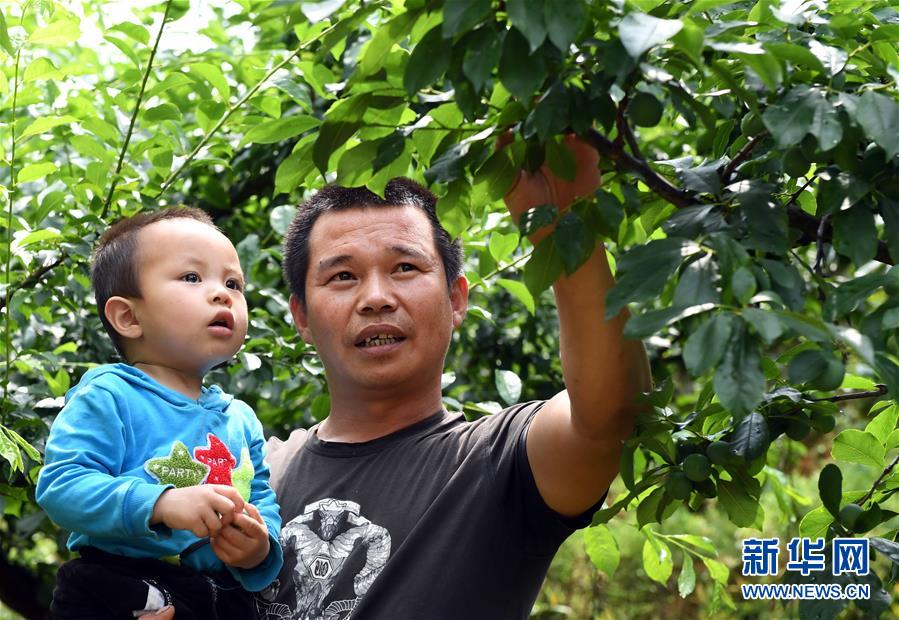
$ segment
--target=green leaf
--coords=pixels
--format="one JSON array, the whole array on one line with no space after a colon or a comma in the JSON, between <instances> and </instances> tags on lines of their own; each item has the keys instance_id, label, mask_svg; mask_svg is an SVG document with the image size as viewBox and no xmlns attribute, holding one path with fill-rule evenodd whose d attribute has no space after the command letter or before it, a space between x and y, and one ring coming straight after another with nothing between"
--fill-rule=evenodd
<instances>
[{"instance_id":1,"label":"green leaf","mask_svg":"<svg viewBox=\"0 0 899 620\"><path fill-rule=\"evenodd\" d=\"M22 458L19 450L7 434L8 430L4 426L0 425L0 455L10 463L13 471L21 471L23 468Z\"/></svg>"},{"instance_id":2,"label":"green leaf","mask_svg":"<svg viewBox=\"0 0 899 620\"><path fill-rule=\"evenodd\" d=\"M689 317L712 309L715 305L711 303L682 307L671 307L632 315L624 328L624 337L631 339L641 339L649 337L665 327Z\"/></svg>"},{"instance_id":3,"label":"green leaf","mask_svg":"<svg viewBox=\"0 0 899 620\"><path fill-rule=\"evenodd\" d=\"M800 536L815 539L820 537L822 538L826 536L830 525L834 522L834 518L825 507L822 506L808 512L802 519L799 526Z\"/></svg>"},{"instance_id":4,"label":"green leaf","mask_svg":"<svg viewBox=\"0 0 899 620\"><path fill-rule=\"evenodd\" d=\"M555 236L548 236L540 241L531 256L524 269L524 281L531 294L536 298L556 281L563 269L563 264L556 245Z\"/></svg>"},{"instance_id":5,"label":"green leaf","mask_svg":"<svg viewBox=\"0 0 899 620\"><path fill-rule=\"evenodd\" d=\"M535 315L535 304L534 299L526 285L519 281L504 279L497 279L497 284L518 299L527 309L531 315Z\"/></svg>"},{"instance_id":6,"label":"green leaf","mask_svg":"<svg viewBox=\"0 0 899 620\"><path fill-rule=\"evenodd\" d=\"M553 234L556 246L566 274L571 275L592 255L594 243L582 221L573 211L568 211L558 220Z\"/></svg>"},{"instance_id":7,"label":"green leaf","mask_svg":"<svg viewBox=\"0 0 899 620\"><path fill-rule=\"evenodd\" d=\"M442 32L445 37L451 37L468 31L486 18L490 11L491 5L491 0L446 0L443 10L444 15Z\"/></svg>"},{"instance_id":8,"label":"green leaf","mask_svg":"<svg viewBox=\"0 0 899 620\"><path fill-rule=\"evenodd\" d=\"M747 308L741 311L741 316L753 329L762 339L765 344L772 344L783 335L784 329L777 315L772 312L755 308Z\"/></svg>"},{"instance_id":9,"label":"green leaf","mask_svg":"<svg viewBox=\"0 0 899 620\"><path fill-rule=\"evenodd\" d=\"M695 377L699 377L718 364L723 356L735 326L735 316L730 313L720 313L714 315L689 336L683 350L684 361L690 373Z\"/></svg>"},{"instance_id":10,"label":"green leaf","mask_svg":"<svg viewBox=\"0 0 899 620\"><path fill-rule=\"evenodd\" d=\"M15 54L15 50L10 39L5 19L1 10L0 12L0 47L12 58Z\"/></svg>"},{"instance_id":11,"label":"green leaf","mask_svg":"<svg viewBox=\"0 0 899 620\"><path fill-rule=\"evenodd\" d=\"M726 585L729 575L729 571L726 565L714 559L702 557L702 560L708 570L709 574L715 582Z\"/></svg>"},{"instance_id":12,"label":"green leaf","mask_svg":"<svg viewBox=\"0 0 899 620\"><path fill-rule=\"evenodd\" d=\"M595 567L606 574L609 579L613 577L620 561L620 553L617 542L608 527L604 525L597 525L583 530L584 547L588 556Z\"/></svg>"},{"instance_id":13,"label":"green leaf","mask_svg":"<svg viewBox=\"0 0 899 620\"><path fill-rule=\"evenodd\" d=\"M25 128L25 130L17 137L17 141L21 141L31 136L44 133L57 126L73 124L79 121L74 116L66 115L55 117L42 117L38 118Z\"/></svg>"},{"instance_id":14,"label":"green leaf","mask_svg":"<svg viewBox=\"0 0 899 620\"><path fill-rule=\"evenodd\" d=\"M547 31L544 19L544 9L542 0L507 0L506 8L511 24L526 38L531 53L537 50L543 43L547 35Z\"/></svg>"},{"instance_id":15,"label":"green leaf","mask_svg":"<svg viewBox=\"0 0 899 620\"><path fill-rule=\"evenodd\" d=\"M839 285L833 294L834 305L838 315L842 316L854 311L869 297L881 287L891 282L891 278L887 275L874 273L855 278Z\"/></svg>"},{"instance_id":16,"label":"green leaf","mask_svg":"<svg viewBox=\"0 0 899 620\"><path fill-rule=\"evenodd\" d=\"M873 259L877 252L878 246L877 232L874 214L867 204L861 202L848 209L839 211L833 219L834 233L833 245L838 252L851 259L856 266L861 266Z\"/></svg>"},{"instance_id":17,"label":"green leaf","mask_svg":"<svg viewBox=\"0 0 899 620\"><path fill-rule=\"evenodd\" d=\"M753 460L766 453L770 440L770 435L766 418L757 412L752 412L738 422L734 430L732 438L729 442L735 454L742 456L748 461Z\"/></svg>"},{"instance_id":18,"label":"green leaf","mask_svg":"<svg viewBox=\"0 0 899 620\"><path fill-rule=\"evenodd\" d=\"M725 509L731 522L740 527L750 527L755 522L760 506L757 498L750 496L745 487L741 482L722 479L718 481L718 501ZM708 560L703 558L704 563L708 566Z\"/></svg>"},{"instance_id":19,"label":"green leaf","mask_svg":"<svg viewBox=\"0 0 899 620\"><path fill-rule=\"evenodd\" d=\"M551 42L563 53L569 53L569 48L583 28L586 22L586 14L582 0L544 0L544 17L547 34Z\"/></svg>"},{"instance_id":20,"label":"green leaf","mask_svg":"<svg viewBox=\"0 0 899 620\"><path fill-rule=\"evenodd\" d=\"M451 40L443 38L440 26L435 26L423 36L414 48L410 57L403 76L404 87L409 94L413 94L434 82L444 74L448 68L451 55Z\"/></svg>"},{"instance_id":21,"label":"green leaf","mask_svg":"<svg viewBox=\"0 0 899 620\"><path fill-rule=\"evenodd\" d=\"M809 96L809 90L805 87L797 87L788 93L781 103L769 106L762 115L763 122L777 143L781 147L788 147L797 145L809 131L814 120L816 106L814 98Z\"/></svg>"},{"instance_id":22,"label":"green leaf","mask_svg":"<svg viewBox=\"0 0 899 620\"><path fill-rule=\"evenodd\" d=\"M855 118L863 128L867 136L885 150L889 158L894 157L899 151L899 133L895 130L899 125L899 103L890 97L873 91L867 91L859 98L857 108L855 112Z\"/></svg>"},{"instance_id":23,"label":"green leaf","mask_svg":"<svg viewBox=\"0 0 899 620\"><path fill-rule=\"evenodd\" d=\"M681 572L678 578L678 593L682 598L686 598L694 591L696 582L696 577L693 565L693 560L691 556L685 552L683 555L683 559Z\"/></svg>"},{"instance_id":24,"label":"green leaf","mask_svg":"<svg viewBox=\"0 0 899 620\"><path fill-rule=\"evenodd\" d=\"M275 194L291 192L314 168L308 147L294 152L279 164L275 177Z\"/></svg>"},{"instance_id":25,"label":"green leaf","mask_svg":"<svg viewBox=\"0 0 899 620\"><path fill-rule=\"evenodd\" d=\"M326 174L329 169L330 156L352 136L362 124L358 121L334 121L326 120L320 127L312 151L312 158L315 165L322 174Z\"/></svg>"},{"instance_id":26,"label":"green leaf","mask_svg":"<svg viewBox=\"0 0 899 620\"><path fill-rule=\"evenodd\" d=\"M810 382L819 377L828 369L828 359L825 353L819 349L807 349L796 354L790 361L788 368L789 381L794 384L802 384Z\"/></svg>"},{"instance_id":27,"label":"green leaf","mask_svg":"<svg viewBox=\"0 0 899 620\"><path fill-rule=\"evenodd\" d=\"M822 95L813 99L814 103L814 112L811 124L809 130L811 134L815 136L821 149L826 151L835 147L841 142L843 135L843 129L836 107Z\"/></svg>"},{"instance_id":28,"label":"green leaf","mask_svg":"<svg viewBox=\"0 0 899 620\"><path fill-rule=\"evenodd\" d=\"M625 16L619 24L619 30L621 41L630 56L637 60L645 52L651 48L669 39L678 33L683 28L683 23L679 20L660 19L643 13L632 12Z\"/></svg>"},{"instance_id":29,"label":"green leaf","mask_svg":"<svg viewBox=\"0 0 899 620\"><path fill-rule=\"evenodd\" d=\"M837 517L839 513L842 496L842 473L838 466L832 463L828 463L820 472L818 482L819 495L824 506L831 515Z\"/></svg>"},{"instance_id":30,"label":"green leaf","mask_svg":"<svg viewBox=\"0 0 899 620\"><path fill-rule=\"evenodd\" d=\"M370 75L383 67L386 58L392 47L406 37L411 30L418 16L418 12L408 11L402 13L375 29L373 35L359 61L359 72L363 75Z\"/></svg>"},{"instance_id":31,"label":"green leaf","mask_svg":"<svg viewBox=\"0 0 899 620\"><path fill-rule=\"evenodd\" d=\"M297 207L293 205L280 205L271 210L269 217L269 221L272 228L277 234L283 237L286 233L297 211Z\"/></svg>"},{"instance_id":32,"label":"green leaf","mask_svg":"<svg viewBox=\"0 0 899 620\"><path fill-rule=\"evenodd\" d=\"M897 422L899 422L899 405L893 404L883 410L869 422L864 430L877 438L881 444L885 445L890 435L897 427Z\"/></svg>"},{"instance_id":33,"label":"green leaf","mask_svg":"<svg viewBox=\"0 0 899 620\"><path fill-rule=\"evenodd\" d=\"M673 572L673 562L671 552L666 543L654 536L648 536L644 543L642 553L643 567L647 575L652 579L664 585Z\"/></svg>"},{"instance_id":34,"label":"green leaf","mask_svg":"<svg viewBox=\"0 0 899 620\"><path fill-rule=\"evenodd\" d=\"M21 184L33 181L44 177L58 170L58 167L53 162L41 162L24 166L19 172L17 176L17 182Z\"/></svg>"},{"instance_id":35,"label":"green leaf","mask_svg":"<svg viewBox=\"0 0 899 620\"><path fill-rule=\"evenodd\" d=\"M149 42L150 35L147 29L138 24L129 22L123 22L112 26L107 30L121 32L127 36L140 43L145 44Z\"/></svg>"},{"instance_id":36,"label":"green leaf","mask_svg":"<svg viewBox=\"0 0 899 620\"><path fill-rule=\"evenodd\" d=\"M495 231L490 236L488 247L490 253L497 263L500 263L510 256L518 245L519 241L519 236L516 232L505 234Z\"/></svg>"},{"instance_id":37,"label":"green leaf","mask_svg":"<svg viewBox=\"0 0 899 620\"><path fill-rule=\"evenodd\" d=\"M159 105L148 109L143 112L144 119L149 122L158 122L166 120L181 120L181 113L178 107L170 103L163 103Z\"/></svg>"},{"instance_id":38,"label":"green leaf","mask_svg":"<svg viewBox=\"0 0 899 620\"><path fill-rule=\"evenodd\" d=\"M496 387L501 398L508 406L516 404L520 399L522 388L522 383L517 374L509 370L495 370L494 374Z\"/></svg>"},{"instance_id":39,"label":"green leaf","mask_svg":"<svg viewBox=\"0 0 899 620\"><path fill-rule=\"evenodd\" d=\"M716 288L713 282L716 275L715 270L716 266L708 254L686 265L682 272L675 290L672 305L680 307L687 307L707 303L715 303L720 301Z\"/></svg>"},{"instance_id":40,"label":"green leaf","mask_svg":"<svg viewBox=\"0 0 899 620\"><path fill-rule=\"evenodd\" d=\"M295 115L267 121L254 126L245 134L238 146L240 148L250 143L270 144L282 141L300 134L320 124L319 119L306 115Z\"/></svg>"},{"instance_id":41,"label":"green leaf","mask_svg":"<svg viewBox=\"0 0 899 620\"><path fill-rule=\"evenodd\" d=\"M196 63L188 66L188 72L195 75L209 83L218 93L222 101L228 103L230 96L230 87L222 71L217 67L208 63Z\"/></svg>"},{"instance_id":42,"label":"green leaf","mask_svg":"<svg viewBox=\"0 0 899 620\"><path fill-rule=\"evenodd\" d=\"M64 76L63 72L58 69L51 59L44 57L37 57L27 67L24 72L22 79L23 82L29 82L43 80L61 80Z\"/></svg>"},{"instance_id":43,"label":"green leaf","mask_svg":"<svg viewBox=\"0 0 899 620\"><path fill-rule=\"evenodd\" d=\"M714 387L723 406L739 418L746 415L760 403L764 392L765 379L760 366L760 357L758 345L745 331L740 323L732 337L727 348L722 362L715 373Z\"/></svg>"},{"instance_id":44,"label":"green leaf","mask_svg":"<svg viewBox=\"0 0 899 620\"><path fill-rule=\"evenodd\" d=\"M509 148L502 148L493 152L481 166L474 178L474 185L486 185L488 197L493 201L503 198L513 186L519 176L520 171L514 161Z\"/></svg>"},{"instance_id":45,"label":"green leaf","mask_svg":"<svg viewBox=\"0 0 899 620\"><path fill-rule=\"evenodd\" d=\"M482 27L477 30L467 39L462 66L463 72L470 81L476 90L480 90L491 76L500 59L506 32L502 30L498 31L488 27Z\"/></svg>"},{"instance_id":46,"label":"green leaf","mask_svg":"<svg viewBox=\"0 0 899 620\"><path fill-rule=\"evenodd\" d=\"M882 469L885 465L884 461L885 453L884 446L876 436L869 432L853 429L846 429L839 433L834 440L832 452L833 458L839 461L858 463L878 469Z\"/></svg>"},{"instance_id":47,"label":"green leaf","mask_svg":"<svg viewBox=\"0 0 899 620\"><path fill-rule=\"evenodd\" d=\"M28 42L31 44L51 46L58 46L67 45L79 39L81 33L78 20L64 19L49 23L45 26L36 29L28 36Z\"/></svg>"},{"instance_id":48,"label":"green leaf","mask_svg":"<svg viewBox=\"0 0 899 620\"><path fill-rule=\"evenodd\" d=\"M616 274L617 282L614 288L607 294L605 316L607 320L615 316L628 302L641 301L656 296L667 282L673 272L679 267L685 247L684 240L676 238L666 238L652 241L645 245L634 247L618 261Z\"/></svg>"},{"instance_id":49,"label":"green leaf","mask_svg":"<svg viewBox=\"0 0 899 620\"><path fill-rule=\"evenodd\" d=\"M545 78L545 62L543 56L538 53L531 55L529 49L527 40L515 29L510 29L505 38L499 65L499 76L500 80L510 93L520 100L528 101L536 90L543 82Z\"/></svg>"}]
</instances>

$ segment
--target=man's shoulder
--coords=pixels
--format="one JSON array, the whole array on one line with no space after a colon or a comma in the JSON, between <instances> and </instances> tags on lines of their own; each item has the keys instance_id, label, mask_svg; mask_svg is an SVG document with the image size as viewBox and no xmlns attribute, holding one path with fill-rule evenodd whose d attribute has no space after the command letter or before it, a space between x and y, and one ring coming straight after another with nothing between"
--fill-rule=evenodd
<instances>
[{"instance_id":1,"label":"man's shoulder","mask_svg":"<svg viewBox=\"0 0 899 620\"><path fill-rule=\"evenodd\" d=\"M266 457L270 470L272 487L276 488L283 477L291 458L295 456L304 445L310 432L310 429L298 428L291 432L286 441L272 435L268 440L266 446L267 453Z\"/></svg>"}]
</instances>

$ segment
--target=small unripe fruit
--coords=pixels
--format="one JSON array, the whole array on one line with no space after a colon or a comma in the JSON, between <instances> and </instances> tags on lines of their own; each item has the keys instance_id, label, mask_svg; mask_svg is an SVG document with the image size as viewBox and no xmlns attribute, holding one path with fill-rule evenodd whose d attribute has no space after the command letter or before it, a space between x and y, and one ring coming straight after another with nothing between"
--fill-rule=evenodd
<instances>
[{"instance_id":1,"label":"small unripe fruit","mask_svg":"<svg viewBox=\"0 0 899 620\"><path fill-rule=\"evenodd\" d=\"M715 441L710 443L706 450L706 454L711 462L717 465L727 465L733 458L734 454L731 448L726 442L720 441Z\"/></svg>"},{"instance_id":2,"label":"small unripe fruit","mask_svg":"<svg viewBox=\"0 0 899 620\"><path fill-rule=\"evenodd\" d=\"M850 503L842 507L839 512L839 520L841 524L852 532L858 519L864 511L858 504Z\"/></svg>"},{"instance_id":3,"label":"small unripe fruit","mask_svg":"<svg viewBox=\"0 0 899 620\"><path fill-rule=\"evenodd\" d=\"M681 470L670 473L666 481L666 490L671 497L675 499L683 500L688 498L692 491L692 483Z\"/></svg>"},{"instance_id":4,"label":"small unripe fruit","mask_svg":"<svg viewBox=\"0 0 899 620\"><path fill-rule=\"evenodd\" d=\"M684 461L682 467L687 478L694 482L700 482L708 479L711 473L711 467L709 459L705 456L701 454L690 454Z\"/></svg>"},{"instance_id":5,"label":"small unripe fruit","mask_svg":"<svg viewBox=\"0 0 899 620\"><path fill-rule=\"evenodd\" d=\"M638 92L631 100L627 108L627 113L632 122L637 126L646 127L654 127L660 122L664 109L663 105L653 95L643 92Z\"/></svg>"},{"instance_id":6,"label":"small unripe fruit","mask_svg":"<svg viewBox=\"0 0 899 620\"><path fill-rule=\"evenodd\" d=\"M815 427L820 433L828 433L832 431L835 427L835 420L834 416L830 415L824 415L812 421Z\"/></svg>"}]
</instances>

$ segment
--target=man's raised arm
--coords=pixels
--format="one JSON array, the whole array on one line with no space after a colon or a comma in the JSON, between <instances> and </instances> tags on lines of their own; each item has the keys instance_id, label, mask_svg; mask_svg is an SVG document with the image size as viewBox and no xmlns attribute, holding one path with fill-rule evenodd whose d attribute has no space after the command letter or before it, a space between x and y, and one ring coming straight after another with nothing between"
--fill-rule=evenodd
<instances>
[{"instance_id":1,"label":"man's raised arm","mask_svg":"<svg viewBox=\"0 0 899 620\"><path fill-rule=\"evenodd\" d=\"M639 407L635 397L651 389L651 377L642 342L623 339L622 332L628 316L625 309L608 322L604 320L606 294L614 285L603 245L599 242L590 258L574 273L567 277L563 274L553 285L560 322L560 354L566 390L554 396L532 420L527 439L528 458L540 493L549 506L563 515L579 515L597 502L618 473L622 442L630 433ZM577 175L571 183L557 178L545 166L532 175L524 173L504 200L515 220L530 208L551 202L562 210L570 206L576 198L592 194L599 185L598 155L593 148L572 135L565 140L577 163ZM552 230L544 228L530 236L535 244Z\"/></svg>"}]
</instances>

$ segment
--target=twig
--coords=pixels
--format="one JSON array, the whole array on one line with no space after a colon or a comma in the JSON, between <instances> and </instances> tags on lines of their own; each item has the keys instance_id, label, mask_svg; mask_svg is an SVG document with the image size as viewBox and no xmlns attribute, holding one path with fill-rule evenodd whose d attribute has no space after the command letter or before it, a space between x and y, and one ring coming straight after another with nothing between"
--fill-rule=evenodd
<instances>
[{"instance_id":1,"label":"twig","mask_svg":"<svg viewBox=\"0 0 899 620\"><path fill-rule=\"evenodd\" d=\"M889 466L886 467L874 483L869 491L858 501L858 505L862 505L870 499L876 491L880 483L889 475L899 462L899 455L897 455Z\"/></svg>"},{"instance_id":2,"label":"twig","mask_svg":"<svg viewBox=\"0 0 899 620\"><path fill-rule=\"evenodd\" d=\"M816 255L813 268L816 274L823 276L822 268L825 258L824 244L825 242L824 236L831 216L829 213L822 216L817 229L816 242Z\"/></svg>"},{"instance_id":3,"label":"twig","mask_svg":"<svg viewBox=\"0 0 899 620\"><path fill-rule=\"evenodd\" d=\"M218 122L214 125L193 150L184 160L177 169L171 172L160 188L160 195L167 191L177 177L193 160L231 116L236 111L245 103L278 71L285 66L310 46L337 28L343 22L337 22L311 39L302 43L297 49L276 65L258 82L246 92L242 98L230 107Z\"/></svg>"},{"instance_id":4,"label":"twig","mask_svg":"<svg viewBox=\"0 0 899 620\"><path fill-rule=\"evenodd\" d=\"M850 393L818 398L808 398L808 400L816 402L828 401L829 402L835 402L874 397L880 397L886 395L888 392L887 386L883 384L877 384L875 390L855 392Z\"/></svg>"},{"instance_id":5,"label":"twig","mask_svg":"<svg viewBox=\"0 0 899 620\"><path fill-rule=\"evenodd\" d=\"M630 102L630 98L627 94L621 101L617 110L616 119L616 124L618 131L618 135L624 139L630 149L633 156L639 160L646 160L641 151L632 130L625 117L625 112Z\"/></svg>"},{"instance_id":6,"label":"twig","mask_svg":"<svg viewBox=\"0 0 899 620\"><path fill-rule=\"evenodd\" d=\"M6 282L7 298L11 298L14 292L10 287L12 248L12 223L14 196L17 185L17 173L15 167L16 143L15 127L17 108L18 78L20 62L21 48L16 53L14 73L14 87L12 107L11 136L12 141L10 159L10 188L7 196L8 204L7 218L6 261ZM5 421L5 405L8 398L9 375L11 359L11 307L7 306L4 321L5 362L3 380L3 406L0 406L0 422Z\"/></svg>"},{"instance_id":7,"label":"twig","mask_svg":"<svg viewBox=\"0 0 899 620\"><path fill-rule=\"evenodd\" d=\"M490 278L502 272L515 266L525 259L530 257L534 252L533 248L531 251L524 254L513 261L503 266L498 267L470 286L470 290L473 290Z\"/></svg>"},{"instance_id":8,"label":"twig","mask_svg":"<svg viewBox=\"0 0 899 620\"><path fill-rule=\"evenodd\" d=\"M112 179L109 191L101 213L101 219L106 217L110 206L123 164L124 159L140 109L147 82L151 72L153 61L155 57L167 19L172 0L167 0L163 16L144 74L140 89L125 137L124 141Z\"/></svg>"},{"instance_id":9,"label":"twig","mask_svg":"<svg viewBox=\"0 0 899 620\"><path fill-rule=\"evenodd\" d=\"M7 292L2 296L0 296L0 310L7 306L7 300L11 299L13 294L19 290L35 285L44 275L64 262L67 257L63 252L56 260L33 271L20 282L10 289L7 282Z\"/></svg>"},{"instance_id":10,"label":"twig","mask_svg":"<svg viewBox=\"0 0 899 620\"><path fill-rule=\"evenodd\" d=\"M763 131L750 139L740 150L735 156L724 168L720 175L721 181L726 185L739 166L747 160L751 153L758 144L760 142L769 135L767 131Z\"/></svg>"}]
</instances>

